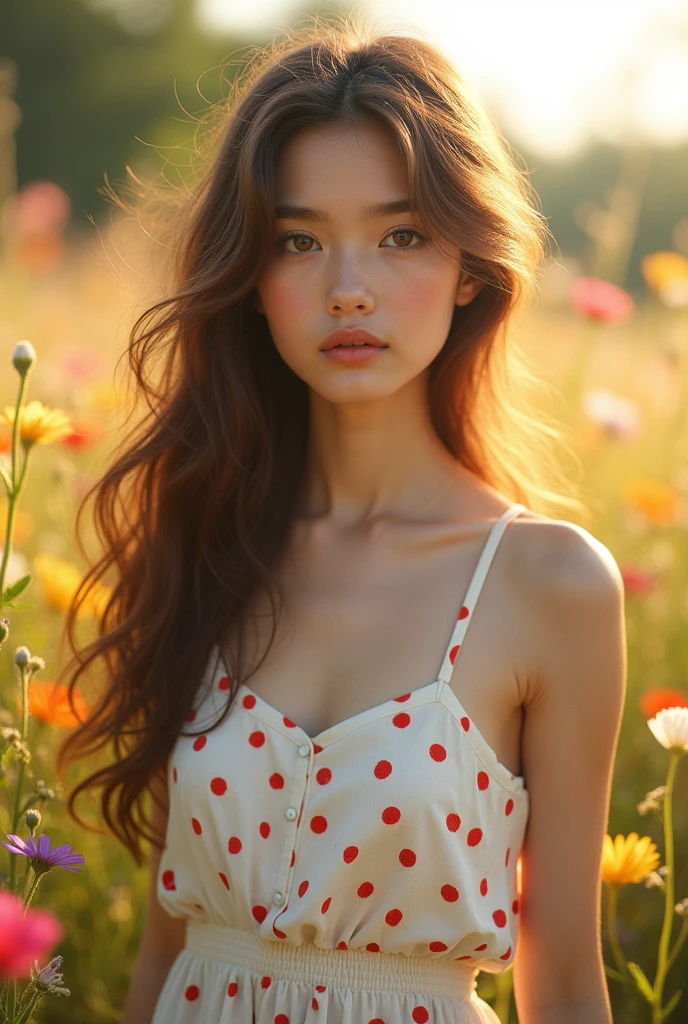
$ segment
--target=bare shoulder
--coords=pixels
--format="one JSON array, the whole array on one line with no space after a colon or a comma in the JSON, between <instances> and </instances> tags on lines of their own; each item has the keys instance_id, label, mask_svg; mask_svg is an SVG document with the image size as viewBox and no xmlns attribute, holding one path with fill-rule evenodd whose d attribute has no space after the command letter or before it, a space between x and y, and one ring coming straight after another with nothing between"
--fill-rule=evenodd
<instances>
[{"instance_id":1,"label":"bare shoulder","mask_svg":"<svg viewBox=\"0 0 688 1024\"><path fill-rule=\"evenodd\" d=\"M613 768L625 696L626 654L623 581L616 560L608 548L588 531L572 523L541 518L520 522L522 543L510 545L514 567L522 572L525 613L533 633L536 664L525 706L522 746L523 769L530 797L529 820L523 852L523 911L513 981L519 1014L527 1019L546 1006L555 1007L570 1001L599 1005L605 989L599 937L600 862L602 843L607 826Z\"/></svg>"}]
</instances>

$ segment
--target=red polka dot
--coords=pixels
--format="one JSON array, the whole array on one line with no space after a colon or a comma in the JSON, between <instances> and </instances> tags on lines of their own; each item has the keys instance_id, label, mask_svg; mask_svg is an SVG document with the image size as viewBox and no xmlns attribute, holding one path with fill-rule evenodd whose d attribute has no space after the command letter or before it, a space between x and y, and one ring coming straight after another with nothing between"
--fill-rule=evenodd
<instances>
[{"instance_id":1,"label":"red polka dot","mask_svg":"<svg viewBox=\"0 0 688 1024\"><path fill-rule=\"evenodd\" d=\"M368 898L372 894L374 890L374 886L371 882L365 881L358 887L357 892L358 896L362 898Z\"/></svg>"},{"instance_id":2,"label":"red polka dot","mask_svg":"<svg viewBox=\"0 0 688 1024\"><path fill-rule=\"evenodd\" d=\"M222 872L219 872L219 876L221 879L227 890L231 889L230 888L230 885L226 875Z\"/></svg>"},{"instance_id":3,"label":"red polka dot","mask_svg":"<svg viewBox=\"0 0 688 1024\"><path fill-rule=\"evenodd\" d=\"M222 676L218 682L218 690L225 691L229 689L231 685L231 680L226 676Z\"/></svg>"},{"instance_id":4,"label":"red polka dot","mask_svg":"<svg viewBox=\"0 0 688 1024\"><path fill-rule=\"evenodd\" d=\"M176 766L174 766L173 769L173 781L176 783L178 780L178 774Z\"/></svg>"},{"instance_id":5,"label":"red polka dot","mask_svg":"<svg viewBox=\"0 0 688 1024\"><path fill-rule=\"evenodd\" d=\"M207 742L207 737L203 735L196 738L192 746L194 751L198 751L202 750L205 746Z\"/></svg>"},{"instance_id":6,"label":"red polka dot","mask_svg":"<svg viewBox=\"0 0 688 1024\"><path fill-rule=\"evenodd\" d=\"M321 913L326 913L331 903L331 897L328 897L323 903L321 907Z\"/></svg>"},{"instance_id":7,"label":"red polka dot","mask_svg":"<svg viewBox=\"0 0 688 1024\"><path fill-rule=\"evenodd\" d=\"M326 785L330 782L332 775L332 771L328 768L320 768L316 773L315 777L317 782L322 785Z\"/></svg>"},{"instance_id":8,"label":"red polka dot","mask_svg":"<svg viewBox=\"0 0 688 1024\"><path fill-rule=\"evenodd\" d=\"M392 719L393 724L398 728L403 728L407 727L410 723L411 719L408 713L403 712L394 716Z\"/></svg>"},{"instance_id":9,"label":"red polka dot","mask_svg":"<svg viewBox=\"0 0 688 1024\"><path fill-rule=\"evenodd\" d=\"M507 848L505 859L505 867L508 866L510 853L510 848Z\"/></svg>"},{"instance_id":10,"label":"red polka dot","mask_svg":"<svg viewBox=\"0 0 688 1024\"><path fill-rule=\"evenodd\" d=\"M374 942L366 944L366 950L372 952L379 952L380 948L378 944Z\"/></svg>"},{"instance_id":11,"label":"red polka dot","mask_svg":"<svg viewBox=\"0 0 688 1024\"><path fill-rule=\"evenodd\" d=\"M494 911L492 916L495 923L498 927L502 927L506 926L507 920L507 916L504 910L500 909Z\"/></svg>"},{"instance_id":12,"label":"red polka dot","mask_svg":"<svg viewBox=\"0 0 688 1024\"><path fill-rule=\"evenodd\" d=\"M289 1019L286 1014L280 1013L275 1016L274 1020L274 1024L290 1024Z\"/></svg>"},{"instance_id":13,"label":"red polka dot","mask_svg":"<svg viewBox=\"0 0 688 1024\"><path fill-rule=\"evenodd\" d=\"M252 906L252 915L256 921L260 923L264 920L267 915L267 908L263 906L259 905Z\"/></svg>"},{"instance_id":14,"label":"red polka dot","mask_svg":"<svg viewBox=\"0 0 688 1024\"><path fill-rule=\"evenodd\" d=\"M459 898L459 891L452 885L446 884L441 887L441 894L444 900L448 902L456 902Z\"/></svg>"},{"instance_id":15,"label":"red polka dot","mask_svg":"<svg viewBox=\"0 0 688 1024\"><path fill-rule=\"evenodd\" d=\"M300 883L298 889L298 893L299 897L303 897L308 889L309 883L306 879Z\"/></svg>"},{"instance_id":16,"label":"red polka dot","mask_svg":"<svg viewBox=\"0 0 688 1024\"><path fill-rule=\"evenodd\" d=\"M265 734L261 731L255 731L249 735L249 743L253 746L257 748L263 745L265 741Z\"/></svg>"},{"instance_id":17,"label":"red polka dot","mask_svg":"<svg viewBox=\"0 0 688 1024\"><path fill-rule=\"evenodd\" d=\"M483 791L488 788L489 784L489 778L486 772L480 771L477 776L477 783L479 790Z\"/></svg>"},{"instance_id":18,"label":"red polka dot","mask_svg":"<svg viewBox=\"0 0 688 1024\"><path fill-rule=\"evenodd\" d=\"M395 698L394 697L394 701L399 702L404 702L410 698L412 692L408 692L406 693Z\"/></svg>"},{"instance_id":19,"label":"red polka dot","mask_svg":"<svg viewBox=\"0 0 688 1024\"><path fill-rule=\"evenodd\" d=\"M470 846L475 846L480 843L483 835L481 828L474 828L469 831L467 838L467 844Z\"/></svg>"},{"instance_id":20,"label":"red polka dot","mask_svg":"<svg viewBox=\"0 0 688 1024\"><path fill-rule=\"evenodd\" d=\"M286 934L276 927L275 923L273 921L273 932L277 937L282 939L286 938Z\"/></svg>"},{"instance_id":21,"label":"red polka dot","mask_svg":"<svg viewBox=\"0 0 688 1024\"><path fill-rule=\"evenodd\" d=\"M446 825L449 831L455 832L459 829L461 822L459 815L455 813L451 813L447 815L446 821Z\"/></svg>"},{"instance_id":22,"label":"red polka dot","mask_svg":"<svg viewBox=\"0 0 688 1024\"><path fill-rule=\"evenodd\" d=\"M506 952L501 956L500 957L501 960L508 960L511 954L511 946L509 946Z\"/></svg>"},{"instance_id":23,"label":"red polka dot","mask_svg":"<svg viewBox=\"0 0 688 1024\"><path fill-rule=\"evenodd\" d=\"M242 848L242 844L239 838L235 836L231 836L228 842L228 851L233 854L237 854Z\"/></svg>"},{"instance_id":24,"label":"red polka dot","mask_svg":"<svg viewBox=\"0 0 688 1024\"><path fill-rule=\"evenodd\" d=\"M272 788L277 790L284 788L284 780L283 776L279 773L273 773L269 779L269 783Z\"/></svg>"},{"instance_id":25,"label":"red polka dot","mask_svg":"<svg viewBox=\"0 0 688 1024\"><path fill-rule=\"evenodd\" d=\"M381 1019L383 1018L374 1018L369 1021L368 1024L385 1024L385 1022Z\"/></svg>"},{"instance_id":26,"label":"red polka dot","mask_svg":"<svg viewBox=\"0 0 688 1024\"><path fill-rule=\"evenodd\" d=\"M429 752L432 759L438 762L444 761L446 757L446 750L443 745L437 743L430 745Z\"/></svg>"},{"instance_id":27,"label":"red polka dot","mask_svg":"<svg viewBox=\"0 0 688 1024\"><path fill-rule=\"evenodd\" d=\"M227 992L228 996L233 997L235 996L238 990L238 984L235 982L230 982L228 986Z\"/></svg>"},{"instance_id":28,"label":"red polka dot","mask_svg":"<svg viewBox=\"0 0 688 1024\"><path fill-rule=\"evenodd\" d=\"M399 860L403 866L408 867L414 866L417 858L415 852L410 849L402 849L399 854Z\"/></svg>"},{"instance_id":29,"label":"red polka dot","mask_svg":"<svg viewBox=\"0 0 688 1024\"><path fill-rule=\"evenodd\" d=\"M505 815L508 816L511 814L514 806L514 803L513 799L509 798L506 803L505 808Z\"/></svg>"},{"instance_id":30,"label":"red polka dot","mask_svg":"<svg viewBox=\"0 0 688 1024\"><path fill-rule=\"evenodd\" d=\"M322 751L323 747L320 745L316 743L313 744L314 754L316 754Z\"/></svg>"},{"instance_id":31,"label":"red polka dot","mask_svg":"<svg viewBox=\"0 0 688 1024\"><path fill-rule=\"evenodd\" d=\"M318 1010L319 1006L317 999L314 995L312 998L312 1008L315 1012L316 1011Z\"/></svg>"},{"instance_id":32,"label":"red polka dot","mask_svg":"<svg viewBox=\"0 0 688 1024\"><path fill-rule=\"evenodd\" d=\"M395 908L387 912L385 916L385 920L387 924L391 926L395 926L399 924L403 916L402 912L399 909Z\"/></svg>"},{"instance_id":33,"label":"red polka dot","mask_svg":"<svg viewBox=\"0 0 688 1024\"><path fill-rule=\"evenodd\" d=\"M310 822L310 827L313 832L317 834L320 834L326 831L328 825L327 820L323 815L315 815Z\"/></svg>"},{"instance_id":34,"label":"red polka dot","mask_svg":"<svg viewBox=\"0 0 688 1024\"><path fill-rule=\"evenodd\" d=\"M175 891L176 889L175 878L174 871L170 870L165 870L162 875L162 880L163 888L168 891Z\"/></svg>"},{"instance_id":35,"label":"red polka dot","mask_svg":"<svg viewBox=\"0 0 688 1024\"><path fill-rule=\"evenodd\" d=\"M187 722L192 722L195 720L196 716L197 713L195 709L191 709L187 714L186 719Z\"/></svg>"},{"instance_id":36,"label":"red polka dot","mask_svg":"<svg viewBox=\"0 0 688 1024\"><path fill-rule=\"evenodd\" d=\"M348 947L346 942L342 940L338 944L336 948L339 949L347 949Z\"/></svg>"},{"instance_id":37,"label":"red polka dot","mask_svg":"<svg viewBox=\"0 0 688 1024\"><path fill-rule=\"evenodd\" d=\"M412 1012L412 1019L415 1024L426 1024L429 1019L429 1013L425 1007L416 1007Z\"/></svg>"},{"instance_id":38,"label":"red polka dot","mask_svg":"<svg viewBox=\"0 0 688 1024\"><path fill-rule=\"evenodd\" d=\"M255 706L256 702L256 698L253 694L248 694L243 697L242 702L243 707L247 709L251 709Z\"/></svg>"},{"instance_id":39,"label":"red polka dot","mask_svg":"<svg viewBox=\"0 0 688 1024\"><path fill-rule=\"evenodd\" d=\"M221 796L228 790L227 782L221 777L216 777L211 780L210 787L212 792L216 795Z\"/></svg>"},{"instance_id":40,"label":"red polka dot","mask_svg":"<svg viewBox=\"0 0 688 1024\"><path fill-rule=\"evenodd\" d=\"M193 1001L197 1000L200 994L200 990L198 986L194 985L189 985L186 989L184 994L186 999L189 1001Z\"/></svg>"},{"instance_id":41,"label":"red polka dot","mask_svg":"<svg viewBox=\"0 0 688 1024\"><path fill-rule=\"evenodd\" d=\"M374 771L374 775L379 779L387 778L392 773L392 766L390 762L386 760L380 760L375 766Z\"/></svg>"},{"instance_id":42,"label":"red polka dot","mask_svg":"<svg viewBox=\"0 0 688 1024\"><path fill-rule=\"evenodd\" d=\"M192 827L196 835L202 835L202 827L200 823L196 818L192 818Z\"/></svg>"},{"instance_id":43,"label":"red polka dot","mask_svg":"<svg viewBox=\"0 0 688 1024\"><path fill-rule=\"evenodd\" d=\"M469 611L468 607L464 605L461 609L458 616L458 620L461 620L465 618L469 615Z\"/></svg>"},{"instance_id":44,"label":"red polka dot","mask_svg":"<svg viewBox=\"0 0 688 1024\"><path fill-rule=\"evenodd\" d=\"M487 895L488 889L488 883L486 878L483 878L480 883L480 894L483 896Z\"/></svg>"},{"instance_id":45,"label":"red polka dot","mask_svg":"<svg viewBox=\"0 0 688 1024\"><path fill-rule=\"evenodd\" d=\"M454 665L455 660L459 650L460 650L460 645L455 645L451 650L449 654L449 658L451 665Z\"/></svg>"},{"instance_id":46,"label":"red polka dot","mask_svg":"<svg viewBox=\"0 0 688 1024\"><path fill-rule=\"evenodd\" d=\"M388 825L397 823L401 817L401 812L397 807L391 806L384 809L381 816L383 822Z\"/></svg>"},{"instance_id":47,"label":"red polka dot","mask_svg":"<svg viewBox=\"0 0 688 1024\"><path fill-rule=\"evenodd\" d=\"M484 943L475 948L474 952L483 951L487 948L487 943Z\"/></svg>"},{"instance_id":48,"label":"red polka dot","mask_svg":"<svg viewBox=\"0 0 688 1024\"><path fill-rule=\"evenodd\" d=\"M326 990L326 986L322 985L315 985L315 990L318 992L322 992Z\"/></svg>"},{"instance_id":49,"label":"red polka dot","mask_svg":"<svg viewBox=\"0 0 688 1024\"><path fill-rule=\"evenodd\" d=\"M460 720L461 725L466 733L470 727L470 720L467 716L463 716Z\"/></svg>"},{"instance_id":50,"label":"red polka dot","mask_svg":"<svg viewBox=\"0 0 688 1024\"><path fill-rule=\"evenodd\" d=\"M294 867L293 866L295 862L295 850L292 850L291 858L290 867Z\"/></svg>"},{"instance_id":51,"label":"red polka dot","mask_svg":"<svg viewBox=\"0 0 688 1024\"><path fill-rule=\"evenodd\" d=\"M264 821L265 822L261 822L259 827L260 835L264 838L268 838L270 834L271 828L269 823Z\"/></svg>"},{"instance_id":52,"label":"red polka dot","mask_svg":"<svg viewBox=\"0 0 688 1024\"><path fill-rule=\"evenodd\" d=\"M268 988L271 983L272 979L270 976L263 976L261 979L261 987L264 989Z\"/></svg>"},{"instance_id":53,"label":"red polka dot","mask_svg":"<svg viewBox=\"0 0 688 1024\"><path fill-rule=\"evenodd\" d=\"M346 863L351 863L358 855L359 851L356 846L348 846L343 852L343 858Z\"/></svg>"},{"instance_id":54,"label":"red polka dot","mask_svg":"<svg viewBox=\"0 0 688 1024\"><path fill-rule=\"evenodd\" d=\"M515 915L519 913L519 901L518 899L514 899L512 903L512 911Z\"/></svg>"},{"instance_id":55,"label":"red polka dot","mask_svg":"<svg viewBox=\"0 0 688 1024\"><path fill-rule=\"evenodd\" d=\"M296 726L294 722L284 715L283 718L284 725L290 728L295 728Z\"/></svg>"},{"instance_id":56,"label":"red polka dot","mask_svg":"<svg viewBox=\"0 0 688 1024\"><path fill-rule=\"evenodd\" d=\"M434 941L429 944L429 949L434 952L440 952L444 951L448 948L446 944L440 941Z\"/></svg>"}]
</instances>

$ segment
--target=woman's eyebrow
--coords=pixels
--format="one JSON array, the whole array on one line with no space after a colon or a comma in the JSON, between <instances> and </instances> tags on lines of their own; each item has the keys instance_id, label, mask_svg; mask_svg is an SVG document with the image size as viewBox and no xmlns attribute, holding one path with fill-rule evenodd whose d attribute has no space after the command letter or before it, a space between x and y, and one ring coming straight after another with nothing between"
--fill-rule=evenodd
<instances>
[{"instance_id":1,"label":"woman's eyebrow","mask_svg":"<svg viewBox=\"0 0 688 1024\"><path fill-rule=\"evenodd\" d=\"M326 213L317 209L291 204L281 204L276 207L275 215L277 219L299 219L315 221L328 221L329 218ZM401 198L396 200L368 205L362 209L363 218L377 218L402 213L411 212L410 202L408 198Z\"/></svg>"}]
</instances>

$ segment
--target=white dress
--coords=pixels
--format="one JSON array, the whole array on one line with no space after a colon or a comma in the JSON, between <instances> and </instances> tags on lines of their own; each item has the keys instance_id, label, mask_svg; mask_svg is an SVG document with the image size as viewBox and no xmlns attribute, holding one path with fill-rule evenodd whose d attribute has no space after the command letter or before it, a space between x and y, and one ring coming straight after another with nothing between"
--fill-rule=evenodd
<instances>
[{"instance_id":1,"label":"white dress","mask_svg":"<svg viewBox=\"0 0 688 1024\"><path fill-rule=\"evenodd\" d=\"M519 898L516 869L528 820L529 798L523 779L503 766L447 684L494 554L507 526L526 507L515 503L493 523L459 613L437 679L357 714L312 737L243 684L225 721L215 732L197 734L219 717L232 682L215 648L189 720L195 733L178 737L169 763L169 819L157 882L158 901L170 916L187 918L186 945L173 962L158 999L152 1024L480 1024L496 1024L498 1016L475 992L477 971L502 972L513 962L518 934Z\"/></svg>"}]
</instances>

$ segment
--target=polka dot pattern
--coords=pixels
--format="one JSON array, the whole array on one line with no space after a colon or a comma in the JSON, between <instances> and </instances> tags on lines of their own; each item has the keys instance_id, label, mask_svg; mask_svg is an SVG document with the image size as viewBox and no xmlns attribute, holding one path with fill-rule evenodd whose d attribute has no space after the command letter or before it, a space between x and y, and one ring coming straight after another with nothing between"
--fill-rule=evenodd
<instances>
[{"instance_id":1,"label":"polka dot pattern","mask_svg":"<svg viewBox=\"0 0 688 1024\"><path fill-rule=\"evenodd\" d=\"M381 984L368 993L351 988L351 1019L361 1024L447 1024L429 981L405 992L383 983L387 953L414 958L415 967L452 966L452 978L470 977L484 964L495 973L508 968L515 956L521 905L519 862L528 816L528 794L523 781L499 761L482 734L476 680L469 714L461 704L458 678L453 675L490 561L482 560L462 600L436 681L410 689L404 680L394 696L377 704L372 693L368 709L320 732L317 742L281 709L235 680L214 649L203 688L186 718L194 728L178 738L170 755L168 828L158 876L158 902L171 916L187 917L189 942L211 919L266 941L271 954L254 970L228 964L208 952L176 961L155 1011L152 1024L183 1024L210 1019L219 1006L228 1023L260 1017L264 1024L339 1024L342 1001L325 969L298 986L280 975L278 955L287 948L313 945L321 951L353 951L380 972ZM452 1024L487 1024L493 1019L486 1005L474 996L464 1022L463 999L452 1005ZM219 728L210 728L231 699L231 708ZM482 602L478 615L490 615L490 602ZM471 692L471 679L460 682Z\"/></svg>"}]
</instances>

